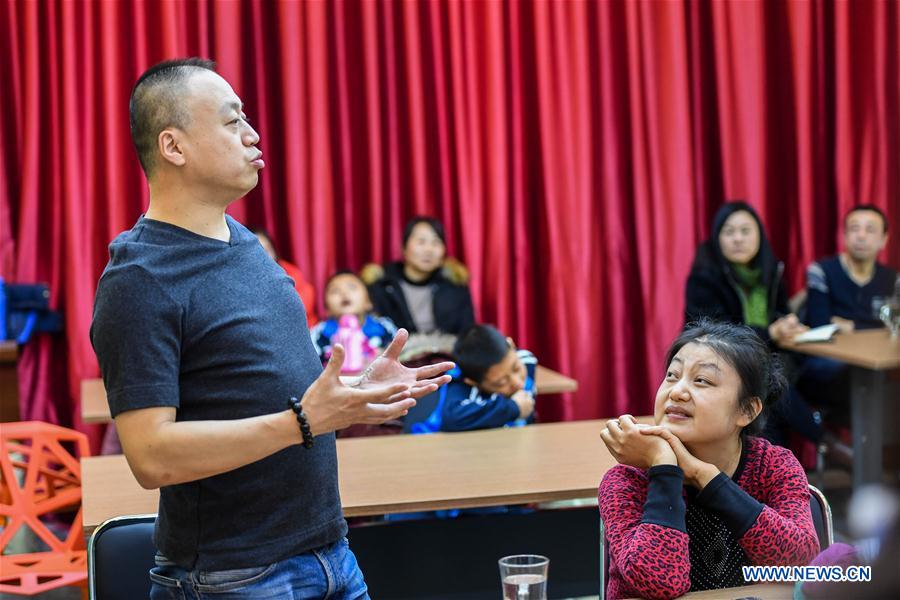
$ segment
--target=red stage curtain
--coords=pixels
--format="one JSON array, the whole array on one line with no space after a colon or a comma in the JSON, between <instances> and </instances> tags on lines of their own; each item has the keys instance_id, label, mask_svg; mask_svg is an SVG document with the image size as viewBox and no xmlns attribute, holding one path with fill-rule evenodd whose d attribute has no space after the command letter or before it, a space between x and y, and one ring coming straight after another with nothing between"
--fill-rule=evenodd
<instances>
[{"instance_id":1,"label":"red stage curtain","mask_svg":"<svg viewBox=\"0 0 900 600\"><path fill-rule=\"evenodd\" d=\"M231 209L239 220L270 229L283 255L299 265L318 288L333 270L398 257L402 223L413 214L430 213L447 223L449 250L469 265L479 319L497 324L551 366L579 379L579 393L539 407L545 419L571 419L650 411L664 349L681 325L684 281L697 243L707 234L710 216L725 198L744 198L760 209L778 254L786 260L792 292L800 288L807 262L837 249L841 214L856 202L871 202L887 210L895 229L900 228L900 13L896 2L607 2L393 1L293 2L65 2L4 0L0 14L0 272L9 280L49 282L66 320L66 340L43 340L27 348L21 366L24 416L77 424L78 382L98 374L88 335L93 295L111 237L132 225L147 203L147 189L129 139L127 101L133 82L146 67L165 58L193 55L211 56L244 100L261 137L267 165L258 188ZM898 245L883 256L898 265Z\"/></svg>"}]
</instances>

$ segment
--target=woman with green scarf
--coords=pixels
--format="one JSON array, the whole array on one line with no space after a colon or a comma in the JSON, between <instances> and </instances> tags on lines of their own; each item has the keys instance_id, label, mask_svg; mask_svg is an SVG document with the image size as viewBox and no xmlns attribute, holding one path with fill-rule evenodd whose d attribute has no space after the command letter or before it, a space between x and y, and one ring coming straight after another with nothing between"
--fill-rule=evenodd
<instances>
[{"instance_id":1,"label":"woman with green scarf","mask_svg":"<svg viewBox=\"0 0 900 600\"><path fill-rule=\"evenodd\" d=\"M710 238L701 244L698 248L686 286L685 322L689 323L703 317L750 326L776 351L778 341L789 339L807 329L788 308L788 298L783 278L784 266L774 255L758 215L750 205L742 201L733 201L723 205L714 217ZM822 436L822 427L813 420L812 412L796 391L792 390L786 396L783 407L773 411L772 423L767 429L767 435L773 442L784 445L788 425L818 444Z\"/></svg>"},{"instance_id":2,"label":"woman with green scarf","mask_svg":"<svg viewBox=\"0 0 900 600\"><path fill-rule=\"evenodd\" d=\"M789 313L783 277L784 265L775 258L759 218L751 206L741 200L723 204L714 218L710 238L699 246L687 283L685 321L689 322L704 317L752 326L765 341L777 342L791 337L805 330L795 315Z\"/></svg>"}]
</instances>

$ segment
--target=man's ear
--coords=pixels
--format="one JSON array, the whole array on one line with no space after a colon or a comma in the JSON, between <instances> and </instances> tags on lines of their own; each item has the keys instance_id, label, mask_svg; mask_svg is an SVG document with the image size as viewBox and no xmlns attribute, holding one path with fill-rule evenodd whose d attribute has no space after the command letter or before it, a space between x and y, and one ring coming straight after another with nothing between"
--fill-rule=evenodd
<instances>
[{"instance_id":1,"label":"man's ear","mask_svg":"<svg viewBox=\"0 0 900 600\"><path fill-rule=\"evenodd\" d=\"M158 135L158 146L162 159L176 166L182 166L187 162L181 146L181 132L174 129L165 129Z\"/></svg>"}]
</instances>

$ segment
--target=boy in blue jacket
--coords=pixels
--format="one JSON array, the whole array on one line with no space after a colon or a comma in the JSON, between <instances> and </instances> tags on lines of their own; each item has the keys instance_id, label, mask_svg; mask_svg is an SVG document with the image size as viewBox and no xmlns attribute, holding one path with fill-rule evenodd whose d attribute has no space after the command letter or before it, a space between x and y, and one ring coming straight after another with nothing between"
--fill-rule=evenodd
<instances>
[{"instance_id":1,"label":"boy in blue jacket","mask_svg":"<svg viewBox=\"0 0 900 600\"><path fill-rule=\"evenodd\" d=\"M501 427L507 425L523 425L530 420L533 414L536 394L534 379L537 360L533 354L526 350L517 350L512 340L490 325L474 325L462 334L454 346L453 357L459 367L450 373L455 379L447 386L440 408L440 431L461 431Z\"/></svg>"},{"instance_id":2,"label":"boy in blue jacket","mask_svg":"<svg viewBox=\"0 0 900 600\"><path fill-rule=\"evenodd\" d=\"M528 350L518 350L512 340L490 325L473 325L457 339L451 355L458 366L447 373L454 379L438 392L440 396L436 407L426 420L413 424L410 431L419 435L440 431L463 431L524 425L533 421L536 391L534 378L537 365L537 358ZM457 509L388 515L386 520L404 520L429 517L454 518L463 514L496 514L529 511L522 507L495 506L461 510Z\"/></svg>"}]
</instances>

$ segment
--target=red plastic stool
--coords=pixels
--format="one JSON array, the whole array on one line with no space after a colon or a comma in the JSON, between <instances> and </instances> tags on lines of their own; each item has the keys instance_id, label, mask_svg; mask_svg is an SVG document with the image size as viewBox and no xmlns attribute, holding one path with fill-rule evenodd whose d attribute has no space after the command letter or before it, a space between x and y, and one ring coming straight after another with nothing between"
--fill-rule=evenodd
<instances>
[{"instance_id":1,"label":"red plastic stool","mask_svg":"<svg viewBox=\"0 0 900 600\"><path fill-rule=\"evenodd\" d=\"M60 587L72 585L85 586L87 581L87 564L83 533L81 505L81 474L79 460L61 444L72 443L82 457L90 455L87 437L79 432L43 422L22 422L0 424L0 473L0 519L5 524L0 539L0 592L23 595L32 595ZM11 555L6 554L8 543L24 525L49 547L49 551ZM77 507L77 513L63 540L39 518L50 513Z\"/></svg>"}]
</instances>

